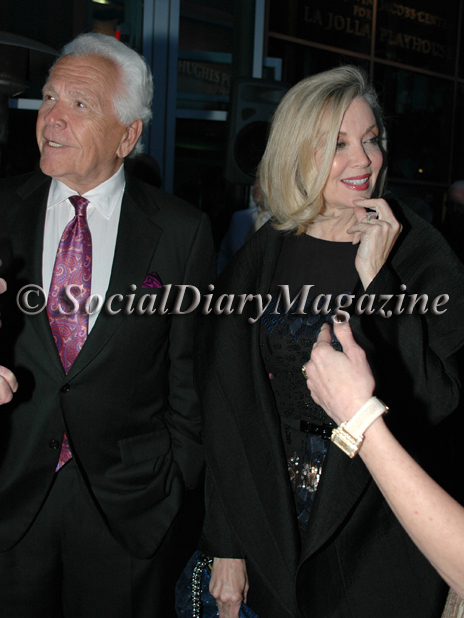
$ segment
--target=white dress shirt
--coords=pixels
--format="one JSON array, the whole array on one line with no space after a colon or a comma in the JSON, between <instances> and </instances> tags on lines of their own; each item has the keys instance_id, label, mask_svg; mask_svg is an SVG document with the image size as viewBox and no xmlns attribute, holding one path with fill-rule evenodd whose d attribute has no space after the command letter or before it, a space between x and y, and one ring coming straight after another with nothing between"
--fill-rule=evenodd
<instances>
[{"instance_id":1,"label":"white dress shirt","mask_svg":"<svg viewBox=\"0 0 464 618\"><path fill-rule=\"evenodd\" d=\"M125 184L124 167L122 164L118 171L106 181L83 195L89 202L87 209L87 219L92 238L92 266L91 295L98 294L104 299L109 283L113 261L121 207ZM49 292L57 250L61 237L66 226L75 216L75 210L68 198L78 193L60 181L53 179L49 192L45 222L42 267L42 286L47 297ZM97 318L98 313L91 313L89 317L89 333Z\"/></svg>"}]
</instances>

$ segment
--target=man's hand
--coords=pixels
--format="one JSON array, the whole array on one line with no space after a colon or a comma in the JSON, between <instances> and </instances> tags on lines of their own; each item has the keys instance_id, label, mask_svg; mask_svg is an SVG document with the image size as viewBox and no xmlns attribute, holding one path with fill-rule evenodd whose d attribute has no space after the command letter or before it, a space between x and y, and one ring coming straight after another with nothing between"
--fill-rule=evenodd
<instances>
[{"instance_id":1,"label":"man's hand","mask_svg":"<svg viewBox=\"0 0 464 618\"><path fill-rule=\"evenodd\" d=\"M16 378L12 372L6 368L0 365L0 404L4 404L9 402L12 398L18 387L18 384ZM6 281L2 278L0 278L0 294L6 291L7 287ZM0 264L1 266L1 259ZM0 324L1 327L1 321Z\"/></svg>"},{"instance_id":2,"label":"man's hand","mask_svg":"<svg viewBox=\"0 0 464 618\"><path fill-rule=\"evenodd\" d=\"M8 369L0 365L0 404L4 404L9 402L12 398L18 387L18 384L15 375Z\"/></svg>"},{"instance_id":3,"label":"man's hand","mask_svg":"<svg viewBox=\"0 0 464 618\"><path fill-rule=\"evenodd\" d=\"M334 350L331 343L332 339L330 325L324 324L311 353L311 360L304 366L308 377L307 385L315 402L323 407L326 412L339 424L350 419L359 408L372 396L375 386L375 382L364 351L354 340L349 322L334 322L334 332L343 347L343 352Z\"/></svg>"},{"instance_id":4,"label":"man's hand","mask_svg":"<svg viewBox=\"0 0 464 618\"><path fill-rule=\"evenodd\" d=\"M209 589L210 593L216 599L219 611L219 618L238 618L240 607L242 602L246 602L247 593L249 588L245 560L237 559L214 558Z\"/></svg>"}]
</instances>

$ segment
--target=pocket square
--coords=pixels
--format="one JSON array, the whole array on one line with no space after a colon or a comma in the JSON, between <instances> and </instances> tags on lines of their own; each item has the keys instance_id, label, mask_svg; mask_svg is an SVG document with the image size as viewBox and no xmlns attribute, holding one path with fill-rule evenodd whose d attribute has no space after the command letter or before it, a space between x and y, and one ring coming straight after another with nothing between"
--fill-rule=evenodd
<instances>
[{"instance_id":1,"label":"pocket square","mask_svg":"<svg viewBox=\"0 0 464 618\"><path fill-rule=\"evenodd\" d=\"M162 288L163 286L162 282L160 277L156 271L147 274L142 285L142 288Z\"/></svg>"}]
</instances>

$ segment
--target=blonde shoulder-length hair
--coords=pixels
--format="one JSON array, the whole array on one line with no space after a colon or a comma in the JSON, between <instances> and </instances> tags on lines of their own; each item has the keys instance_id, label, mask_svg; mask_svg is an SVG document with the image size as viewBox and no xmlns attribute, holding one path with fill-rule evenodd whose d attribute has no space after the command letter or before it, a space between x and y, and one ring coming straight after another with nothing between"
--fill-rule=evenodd
<instances>
[{"instance_id":1,"label":"blonde shoulder-length hair","mask_svg":"<svg viewBox=\"0 0 464 618\"><path fill-rule=\"evenodd\" d=\"M266 149L260 164L258 172L267 207L273 212L276 228L283 230L294 230L299 234L306 230L307 226L322 214L324 205L323 190L329 176L343 117L350 103L358 97L364 97L373 110L380 133L380 143L382 150L386 153L386 133L376 92L363 71L354 66L346 65L306 78L289 90L279 105L274 115ZM377 181L376 194L381 195L386 170L383 169ZM316 152L319 157L316 164Z\"/></svg>"}]
</instances>

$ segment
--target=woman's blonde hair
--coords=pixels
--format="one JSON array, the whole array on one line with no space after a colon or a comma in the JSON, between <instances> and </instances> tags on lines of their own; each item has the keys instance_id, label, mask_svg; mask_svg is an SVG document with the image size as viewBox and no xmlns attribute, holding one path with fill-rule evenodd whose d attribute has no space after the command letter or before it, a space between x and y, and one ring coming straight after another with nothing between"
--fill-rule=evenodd
<instances>
[{"instance_id":1,"label":"woman's blonde hair","mask_svg":"<svg viewBox=\"0 0 464 618\"><path fill-rule=\"evenodd\" d=\"M321 214L324 206L323 190L329 176L343 117L350 103L358 97L364 97L373 110L379 128L381 149L386 151L386 133L376 92L361 69L348 65L324 72L302 80L285 95L275 112L265 153L259 166L260 181L268 208L272 211L278 228L282 230L295 230L300 233ZM377 180L376 193L380 195L385 176L384 170ZM316 165L316 152L319 160Z\"/></svg>"}]
</instances>

